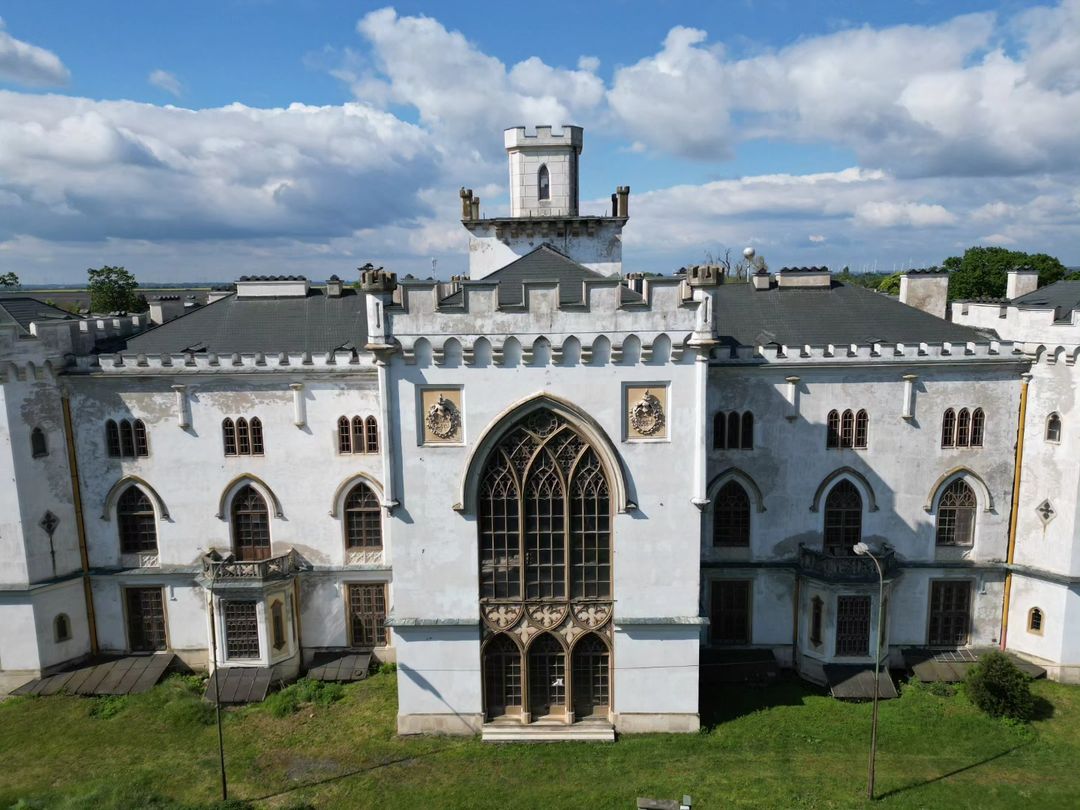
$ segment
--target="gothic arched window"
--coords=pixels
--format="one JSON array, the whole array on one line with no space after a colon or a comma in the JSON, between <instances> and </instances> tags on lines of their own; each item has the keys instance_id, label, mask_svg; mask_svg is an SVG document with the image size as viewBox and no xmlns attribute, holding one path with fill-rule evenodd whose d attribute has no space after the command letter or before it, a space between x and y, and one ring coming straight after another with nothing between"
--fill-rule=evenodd
<instances>
[{"instance_id":1,"label":"gothic arched window","mask_svg":"<svg viewBox=\"0 0 1080 810\"><path fill-rule=\"evenodd\" d=\"M726 449L726 414L723 412L718 412L714 415L713 430L713 449Z\"/></svg>"},{"instance_id":2,"label":"gothic arched window","mask_svg":"<svg viewBox=\"0 0 1080 810\"><path fill-rule=\"evenodd\" d=\"M955 446L956 414L951 407L944 412L942 419L942 425L941 444L942 448L950 448Z\"/></svg>"},{"instance_id":3,"label":"gothic arched window","mask_svg":"<svg viewBox=\"0 0 1080 810\"><path fill-rule=\"evenodd\" d=\"M551 633L543 633L533 641L529 648L528 655L529 710L534 717L542 717L555 713L566 704L566 656L562 646Z\"/></svg>"},{"instance_id":4,"label":"gothic arched window","mask_svg":"<svg viewBox=\"0 0 1080 810\"><path fill-rule=\"evenodd\" d=\"M106 434L108 454L111 457L121 457L121 447L119 429L116 421L110 419L106 423Z\"/></svg>"},{"instance_id":5,"label":"gothic arched window","mask_svg":"<svg viewBox=\"0 0 1080 810\"><path fill-rule=\"evenodd\" d=\"M854 447L864 449L868 446L868 414L866 410L860 410L855 414Z\"/></svg>"},{"instance_id":6,"label":"gothic arched window","mask_svg":"<svg viewBox=\"0 0 1080 810\"><path fill-rule=\"evenodd\" d=\"M122 493L117 503L117 516L121 553L157 552L156 523L156 515L151 501L146 493L137 486L131 485Z\"/></svg>"},{"instance_id":7,"label":"gothic arched window","mask_svg":"<svg viewBox=\"0 0 1080 810\"><path fill-rule=\"evenodd\" d=\"M1061 439L1062 426L1062 422L1058 413L1054 412L1049 415L1046 425L1045 438L1047 442L1059 443Z\"/></svg>"},{"instance_id":8,"label":"gothic arched window","mask_svg":"<svg viewBox=\"0 0 1080 810\"><path fill-rule=\"evenodd\" d=\"M237 454L238 450L237 443L237 437L235 424L231 418L227 418L223 420L222 427L224 454L228 456Z\"/></svg>"},{"instance_id":9,"label":"gothic arched window","mask_svg":"<svg viewBox=\"0 0 1080 810\"><path fill-rule=\"evenodd\" d=\"M971 417L970 412L965 407L958 412L957 416L956 447L968 447L970 443Z\"/></svg>"},{"instance_id":10,"label":"gothic arched window","mask_svg":"<svg viewBox=\"0 0 1080 810\"><path fill-rule=\"evenodd\" d=\"M610 654L607 644L596 633L588 633L575 644L572 653L573 700L576 717L586 717L604 713L610 705Z\"/></svg>"},{"instance_id":11,"label":"gothic arched window","mask_svg":"<svg viewBox=\"0 0 1080 810\"><path fill-rule=\"evenodd\" d=\"M526 599L611 598L611 506L608 479L598 456L570 425L546 409L531 414L520 426L510 432L491 453L480 480L478 499L480 579L482 599Z\"/></svg>"},{"instance_id":12,"label":"gothic arched window","mask_svg":"<svg viewBox=\"0 0 1080 810\"><path fill-rule=\"evenodd\" d=\"M489 718L505 715L514 710L519 710L523 704L522 697L522 661L521 652L508 634L500 634L491 639L484 651L484 682L485 706Z\"/></svg>"},{"instance_id":13,"label":"gothic arched window","mask_svg":"<svg viewBox=\"0 0 1080 810\"><path fill-rule=\"evenodd\" d=\"M350 549L378 549L382 548L381 513L378 498L368 485L361 483L352 488L346 498L344 506L346 547Z\"/></svg>"},{"instance_id":14,"label":"gothic arched window","mask_svg":"<svg viewBox=\"0 0 1080 810\"><path fill-rule=\"evenodd\" d=\"M538 171L537 180L537 196L538 200L550 200L550 180L549 171L546 165L542 165Z\"/></svg>"},{"instance_id":15,"label":"gothic arched window","mask_svg":"<svg viewBox=\"0 0 1080 810\"><path fill-rule=\"evenodd\" d=\"M982 447L985 427L985 415L983 409L977 407L972 413L971 420L970 443L970 447Z\"/></svg>"},{"instance_id":16,"label":"gothic arched window","mask_svg":"<svg viewBox=\"0 0 1080 810\"><path fill-rule=\"evenodd\" d=\"M827 448L836 448L840 447L840 416L838 410L833 410L828 413L827 420Z\"/></svg>"},{"instance_id":17,"label":"gothic arched window","mask_svg":"<svg viewBox=\"0 0 1080 810\"><path fill-rule=\"evenodd\" d=\"M740 445L741 449L753 449L753 414L749 411L742 413L741 422L741 438Z\"/></svg>"},{"instance_id":18,"label":"gothic arched window","mask_svg":"<svg viewBox=\"0 0 1080 810\"><path fill-rule=\"evenodd\" d=\"M969 545L973 543L977 501L973 490L963 479L957 478L946 487L939 501L937 513L936 544L941 545Z\"/></svg>"},{"instance_id":19,"label":"gothic arched window","mask_svg":"<svg viewBox=\"0 0 1080 810\"><path fill-rule=\"evenodd\" d=\"M853 413L850 409L844 411L841 416L840 439L840 446L843 448L850 448L854 446L854 417Z\"/></svg>"},{"instance_id":20,"label":"gothic arched window","mask_svg":"<svg viewBox=\"0 0 1080 810\"><path fill-rule=\"evenodd\" d=\"M364 453L378 453L379 447L378 425L374 416L368 416L365 420L365 432Z\"/></svg>"},{"instance_id":21,"label":"gothic arched window","mask_svg":"<svg viewBox=\"0 0 1080 810\"><path fill-rule=\"evenodd\" d=\"M747 547L750 541L750 500L744 488L735 481L728 481L717 493L714 499L713 514L713 545L723 547Z\"/></svg>"},{"instance_id":22,"label":"gothic arched window","mask_svg":"<svg viewBox=\"0 0 1080 810\"><path fill-rule=\"evenodd\" d=\"M344 454L352 453L352 438L351 434L350 421L348 417L343 416L338 419L338 452Z\"/></svg>"},{"instance_id":23,"label":"gothic arched window","mask_svg":"<svg viewBox=\"0 0 1080 810\"><path fill-rule=\"evenodd\" d=\"M271 555L271 550L269 526L269 515L266 502L262 495L250 485L246 485L233 496L231 511L234 549L237 559L249 561L268 559Z\"/></svg>"},{"instance_id":24,"label":"gothic arched window","mask_svg":"<svg viewBox=\"0 0 1080 810\"><path fill-rule=\"evenodd\" d=\"M35 458L43 457L48 455L48 450L46 436L43 430L39 427L34 427L30 435L32 457Z\"/></svg>"},{"instance_id":25,"label":"gothic arched window","mask_svg":"<svg viewBox=\"0 0 1080 810\"><path fill-rule=\"evenodd\" d=\"M861 541L862 498L856 487L849 481L845 479L836 484L827 496L825 505L824 548L826 553L838 556L854 555L853 546Z\"/></svg>"}]
</instances>

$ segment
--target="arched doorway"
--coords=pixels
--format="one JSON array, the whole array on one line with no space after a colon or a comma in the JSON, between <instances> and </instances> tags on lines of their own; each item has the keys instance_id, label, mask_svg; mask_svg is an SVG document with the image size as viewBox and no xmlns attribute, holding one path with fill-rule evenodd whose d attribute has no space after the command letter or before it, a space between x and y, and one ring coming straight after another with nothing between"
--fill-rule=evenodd
<instances>
[{"instance_id":1,"label":"arched doorway","mask_svg":"<svg viewBox=\"0 0 1080 810\"><path fill-rule=\"evenodd\" d=\"M612 599L612 503L609 474L597 452L569 420L547 408L535 409L509 428L488 454L477 487L480 603L486 641L483 654L485 716L489 718L517 714L530 718L574 716L570 709L579 704L573 695L567 650L589 633L601 647L589 640L581 655L583 689L581 704L592 717L609 709ZM602 657L604 673L597 674Z\"/></svg>"}]
</instances>

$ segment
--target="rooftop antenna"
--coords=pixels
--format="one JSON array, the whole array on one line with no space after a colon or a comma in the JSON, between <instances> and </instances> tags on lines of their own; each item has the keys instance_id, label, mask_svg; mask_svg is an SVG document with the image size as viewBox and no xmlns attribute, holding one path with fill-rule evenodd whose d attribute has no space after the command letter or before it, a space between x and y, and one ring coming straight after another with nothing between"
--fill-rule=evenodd
<instances>
[{"instance_id":1,"label":"rooftop antenna","mask_svg":"<svg viewBox=\"0 0 1080 810\"><path fill-rule=\"evenodd\" d=\"M434 278L436 275L437 257L432 257L431 261L432 275Z\"/></svg>"}]
</instances>

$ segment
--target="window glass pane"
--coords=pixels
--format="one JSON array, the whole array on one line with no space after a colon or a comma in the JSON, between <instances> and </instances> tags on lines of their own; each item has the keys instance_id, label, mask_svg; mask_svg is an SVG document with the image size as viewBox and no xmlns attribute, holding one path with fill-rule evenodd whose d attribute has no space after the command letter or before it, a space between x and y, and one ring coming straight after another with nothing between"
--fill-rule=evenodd
<instances>
[{"instance_id":1,"label":"window glass pane","mask_svg":"<svg viewBox=\"0 0 1080 810\"><path fill-rule=\"evenodd\" d=\"M387 637L385 624L386 616L386 589L383 583L375 584L356 584L348 586L349 596L351 644L355 647L366 647L385 646Z\"/></svg>"},{"instance_id":2,"label":"window glass pane","mask_svg":"<svg viewBox=\"0 0 1080 810\"><path fill-rule=\"evenodd\" d=\"M861 541L862 500L858 491L850 481L842 480L830 492L826 500L825 509L824 546L826 553L841 556L854 555L852 547Z\"/></svg>"},{"instance_id":3,"label":"window glass pane","mask_svg":"<svg viewBox=\"0 0 1080 810\"><path fill-rule=\"evenodd\" d=\"M150 498L139 487L131 486L124 491L117 502L117 515L122 553L153 552L157 550L156 533L156 517Z\"/></svg>"},{"instance_id":4,"label":"window glass pane","mask_svg":"<svg viewBox=\"0 0 1080 810\"><path fill-rule=\"evenodd\" d=\"M734 481L728 481L717 493L714 500L713 515L713 545L718 546L734 546L739 547L748 546L750 541L750 502L747 494L741 485Z\"/></svg>"},{"instance_id":5,"label":"window glass pane","mask_svg":"<svg viewBox=\"0 0 1080 810\"><path fill-rule=\"evenodd\" d=\"M225 628L225 637L226 657L230 659L252 659L261 657L261 650L259 641L256 602L250 601L229 600L222 603Z\"/></svg>"},{"instance_id":6,"label":"window glass pane","mask_svg":"<svg viewBox=\"0 0 1080 810\"><path fill-rule=\"evenodd\" d=\"M359 484L351 490L346 499L345 506L346 541L347 548L382 548L381 525L381 509L377 498L371 488L363 484Z\"/></svg>"}]
</instances>

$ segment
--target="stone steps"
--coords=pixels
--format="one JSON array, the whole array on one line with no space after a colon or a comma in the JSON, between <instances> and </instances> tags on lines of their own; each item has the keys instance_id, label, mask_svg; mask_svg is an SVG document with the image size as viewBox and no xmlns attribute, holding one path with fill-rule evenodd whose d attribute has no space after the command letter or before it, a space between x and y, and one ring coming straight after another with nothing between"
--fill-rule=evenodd
<instances>
[{"instance_id":1,"label":"stone steps","mask_svg":"<svg viewBox=\"0 0 1080 810\"><path fill-rule=\"evenodd\" d=\"M528 724L509 722L485 723L482 728L482 740L486 742L551 742L572 741L613 742L615 738L614 727L609 723L601 721L587 721L567 725L563 723L541 721Z\"/></svg>"}]
</instances>

